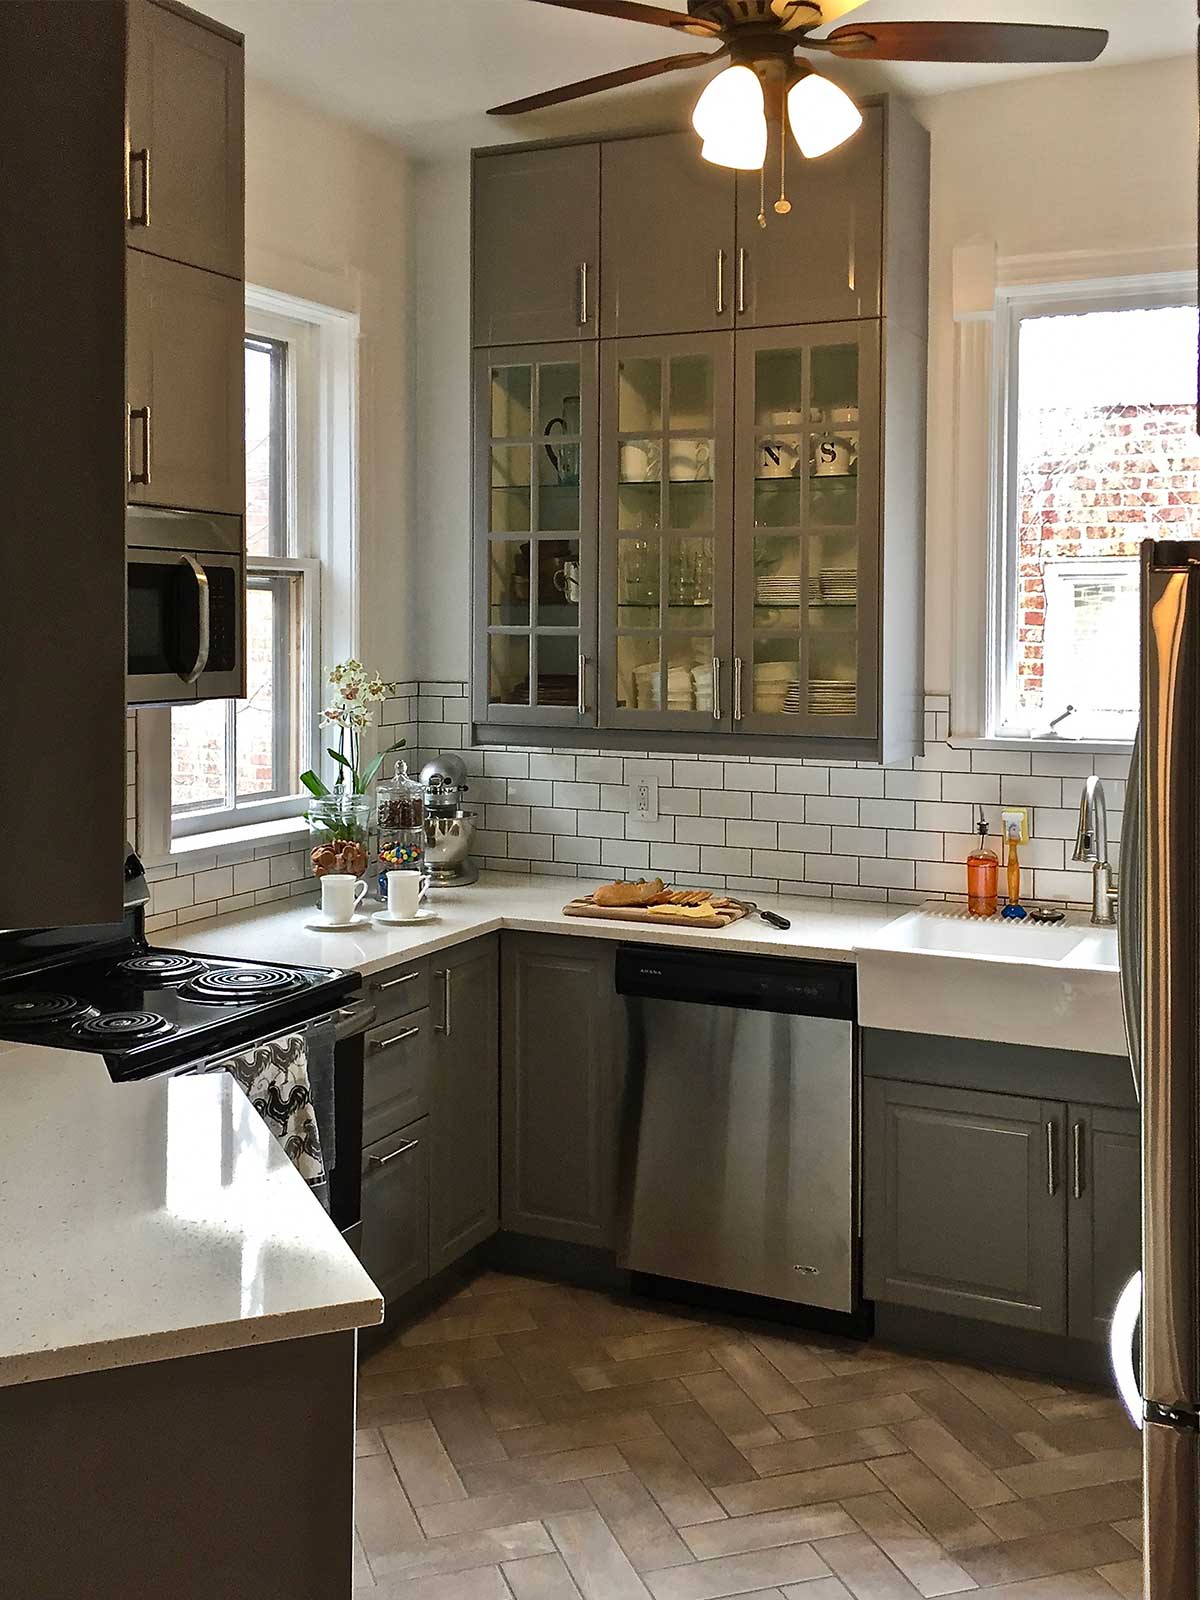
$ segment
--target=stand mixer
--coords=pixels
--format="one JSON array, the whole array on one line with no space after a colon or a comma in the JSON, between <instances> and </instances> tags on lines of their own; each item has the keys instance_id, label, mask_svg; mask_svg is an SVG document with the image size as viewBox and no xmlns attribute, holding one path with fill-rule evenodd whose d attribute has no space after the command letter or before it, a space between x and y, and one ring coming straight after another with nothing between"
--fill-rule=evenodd
<instances>
[{"instance_id":1,"label":"stand mixer","mask_svg":"<svg viewBox=\"0 0 1200 1600\"><path fill-rule=\"evenodd\" d=\"M449 751L427 763L421 770L420 782L424 790L425 864L433 889L474 883L479 871L469 859L476 813L463 809L463 800L468 788L466 768L460 757Z\"/></svg>"}]
</instances>

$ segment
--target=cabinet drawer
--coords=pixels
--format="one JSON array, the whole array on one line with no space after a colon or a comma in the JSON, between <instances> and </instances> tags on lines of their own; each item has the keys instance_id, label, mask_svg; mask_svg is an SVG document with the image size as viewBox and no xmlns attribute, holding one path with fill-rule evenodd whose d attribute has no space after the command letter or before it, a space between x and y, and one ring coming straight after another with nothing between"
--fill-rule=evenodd
<instances>
[{"instance_id":1,"label":"cabinet drawer","mask_svg":"<svg viewBox=\"0 0 1200 1600\"><path fill-rule=\"evenodd\" d=\"M423 1118L365 1149L363 1158L362 1219L363 1224L361 1258L363 1266L389 1303L427 1278L429 1268L428 1209L428 1120Z\"/></svg>"},{"instance_id":2,"label":"cabinet drawer","mask_svg":"<svg viewBox=\"0 0 1200 1600\"><path fill-rule=\"evenodd\" d=\"M424 1115L429 1109L431 1018L427 1008L371 1029L365 1037L363 1143L369 1145Z\"/></svg>"},{"instance_id":3,"label":"cabinet drawer","mask_svg":"<svg viewBox=\"0 0 1200 1600\"><path fill-rule=\"evenodd\" d=\"M375 1008L379 1021L383 1022L426 1007L429 1002L429 963L427 958L385 970L371 976L368 981L368 997Z\"/></svg>"}]
</instances>

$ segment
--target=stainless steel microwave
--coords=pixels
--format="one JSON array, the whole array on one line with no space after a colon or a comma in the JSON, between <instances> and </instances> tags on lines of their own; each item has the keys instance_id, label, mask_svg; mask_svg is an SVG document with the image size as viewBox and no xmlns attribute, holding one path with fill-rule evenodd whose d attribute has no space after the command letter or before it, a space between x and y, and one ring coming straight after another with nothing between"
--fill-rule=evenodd
<instances>
[{"instance_id":1,"label":"stainless steel microwave","mask_svg":"<svg viewBox=\"0 0 1200 1600\"><path fill-rule=\"evenodd\" d=\"M126 525L127 571L127 703L132 706L174 704L214 698L235 698L244 695L244 562L241 518L236 516L129 507Z\"/></svg>"}]
</instances>

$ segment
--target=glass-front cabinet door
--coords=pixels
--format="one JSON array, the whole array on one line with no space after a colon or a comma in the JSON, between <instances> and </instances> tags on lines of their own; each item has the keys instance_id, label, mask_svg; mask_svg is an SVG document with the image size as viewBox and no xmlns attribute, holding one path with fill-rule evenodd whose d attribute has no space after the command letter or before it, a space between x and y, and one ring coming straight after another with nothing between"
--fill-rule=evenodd
<instances>
[{"instance_id":1,"label":"glass-front cabinet door","mask_svg":"<svg viewBox=\"0 0 1200 1600\"><path fill-rule=\"evenodd\" d=\"M712 731L731 728L728 646L731 624L732 422L733 334L720 333L605 341L601 359L600 576L601 592L600 726Z\"/></svg>"},{"instance_id":2,"label":"glass-front cabinet door","mask_svg":"<svg viewBox=\"0 0 1200 1600\"><path fill-rule=\"evenodd\" d=\"M734 714L736 731L814 737L871 737L878 729L879 408L880 354L878 323L851 322L810 327L743 332L737 336L737 382L735 552Z\"/></svg>"},{"instance_id":3,"label":"glass-front cabinet door","mask_svg":"<svg viewBox=\"0 0 1200 1600\"><path fill-rule=\"evenodd\" d=\"M556 344L481 351L476 356L474 717L478 723L595 726L596 527L596 346Z\"/></svg>"}]
</instances>

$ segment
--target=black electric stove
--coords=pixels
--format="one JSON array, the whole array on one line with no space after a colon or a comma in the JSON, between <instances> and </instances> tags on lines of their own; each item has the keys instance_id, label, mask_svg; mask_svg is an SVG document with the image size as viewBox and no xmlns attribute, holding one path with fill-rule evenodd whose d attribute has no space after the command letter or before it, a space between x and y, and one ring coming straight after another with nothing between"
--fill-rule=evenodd
<instances>
[{"instance_id":1,"label":"black electric stove","mask_svg":"<svg viewBox=\"0 0 1200 1600\"><path fill-rule=\"evenodd\" d=\"M264 1039L279 1035L336 1010L360 985L359 975L332 969L261 963L154 948L145 940L143 910L136 896L122 923L92 928L31 930L0 934L0 1039L102 1054L114 1081L123 1081L174 1072Z\"/></svg>"}]
</instances>

